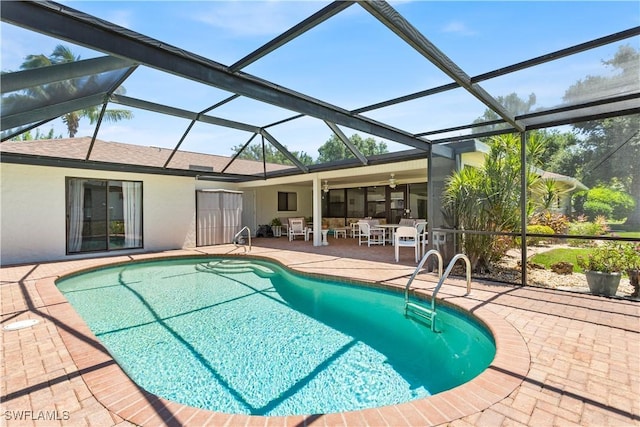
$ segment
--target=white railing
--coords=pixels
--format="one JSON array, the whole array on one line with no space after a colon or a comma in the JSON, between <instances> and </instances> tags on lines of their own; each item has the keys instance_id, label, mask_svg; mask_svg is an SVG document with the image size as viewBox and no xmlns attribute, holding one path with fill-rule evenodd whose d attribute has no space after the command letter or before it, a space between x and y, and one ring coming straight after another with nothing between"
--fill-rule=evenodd
<instances>
[{"instance_id":1,"label":"white railing","mask_svg":"<svg viewBox=\"0 0 640 427\"><path fill-rule=\"evenodd\" d=\"M248 226L244 226L241 230L237 232L233 239L233 244L237 247L243 246L245 254L247 251L247 246L244 241L242 237L242 233L246 230L247 232L249 253L251 250L251 232L249 227Z\"/></svg>"}]
</instances>

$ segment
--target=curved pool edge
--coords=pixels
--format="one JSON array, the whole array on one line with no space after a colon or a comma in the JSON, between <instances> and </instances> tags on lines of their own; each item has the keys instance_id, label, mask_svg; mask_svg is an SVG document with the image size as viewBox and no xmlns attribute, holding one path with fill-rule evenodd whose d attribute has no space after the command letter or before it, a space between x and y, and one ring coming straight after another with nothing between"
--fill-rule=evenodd
<instances>
[{"instance_id":1,"label":"curved pool edge","mask_svg":"<svg viewBox=\"0 0 640 427\"><path fill-rule=\"evenodd\" d=\"M517 330L505 319L485 307L483 302L462 297L449 298L446 303L470 312L489 329L495 340L496 354L493 361L487 369L470 381L454 388L429 397L396 405L334 414L269 417L225 414L178 404L146 392L131 380L113 359L55 285L57 279L88 270L84 268L70 270L59 276L42 279L35 285L61 337L83 380L96 399L118 418L139 425L189 425L250 425L257 420L270 425L305 425L322 417L327 424L365 425L435 425L445 423L480 412L505 399L523 382L530 365L530 354L525 342ZM274 257L250 255L252 258L265 259L304 274L309 273ZM176 257L159 254L129 261L153 261L157 260L195 257L190 255ZM115 261L106 259L98 265L94 265L91 269L123 264L122 260ZM394 281L369 283L375 287L398 288ZM202 257L230 255L208 254ZM351 279L356 283L365 283L360 279Z\"/></svg>"}]
</instances>

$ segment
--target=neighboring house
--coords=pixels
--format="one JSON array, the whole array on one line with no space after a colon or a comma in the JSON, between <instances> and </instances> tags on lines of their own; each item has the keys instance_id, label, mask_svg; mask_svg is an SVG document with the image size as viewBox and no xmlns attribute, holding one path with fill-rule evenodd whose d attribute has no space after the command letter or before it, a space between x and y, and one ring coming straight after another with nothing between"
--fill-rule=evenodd
<instances>
[{"instance_id":1,"label":"neighboring house","mask_svg":"<svg viewBox=\"0 0 640 427\"><path fill-rule=\"evenodd\" d=\"M537 172L543 182L539 185L539 190L535 192L537 197L541 199L551 198L551 202L548 207L548 210L555 213L559 213L567 215L572 215L572 194L577 191L587 190L589 188L574 178L559 174L545 171L538 169ZM549 183L548 187L546 183Z\"/></svg>"},{"instance_id":2,"label":"neighboring house","mask_svg":"<svg viewBox=\"0 0 640 427\"><path fill-rule=\"evenodd\" d=\"M180 151L97 140L91 147L91 138L84 138L3 142L0 146L0 213L0 264L5 265L147 251L155 251L229 242L235 231L246 224L254 234L259 224L270 224L275 217L313 217L314 245L320 245L321 218L330 218L333 225L346 225L350 219L371 216L397 223L400 217L424 218L428 216L427 157L424 151L411 150L372 157L370 165L352 165L339 169L320 169L303 174L289 166L237 159L232 162L230 157ZM476 141L468 140L450 145L455 153L454 159L433 158L430 189L437 195L444 187L446 178L452 171L465 165L481 166L486 148ZM430 222L437 227L443 224L438 206L432 206ZM553 175L559 183L573 184L570 178ZM236 215L223 226L219 215ZM265 171L283 176L264 179Z\"/></svg>"}]
</instances>

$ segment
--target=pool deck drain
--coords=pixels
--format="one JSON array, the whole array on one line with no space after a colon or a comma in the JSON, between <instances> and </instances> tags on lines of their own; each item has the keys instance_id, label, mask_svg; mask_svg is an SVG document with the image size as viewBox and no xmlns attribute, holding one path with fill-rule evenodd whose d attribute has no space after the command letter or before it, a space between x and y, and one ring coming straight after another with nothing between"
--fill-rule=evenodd
<instances>
[{"instance_id":1,"label":"pool deck drain","mask_svg":"<svg viewBox=\"0 0 640 427\"><path fill-rule=\"evenodd\" d=\"M431 397L399 405L337 414L284 417L260 417L222 414L179 405L142 391L126 376L55 287L54 280L63 273L108 263L176 255L192 255L204 251L214 254L237 253L237 249L225 245L194 250L2 268L2 325L38 317L39 323L23 329L3 332L2 425L65 425L194 425L230 426L275 425L415 426L444 424L459 425L639 425L640 307L638 303L536 288L472 283L472 295L464 297L465 281L448 280L440 294L444 299L471 311L489 326L496 338L498 353L490 368L471 382ZM255 246L251 254L267 257L309 274L330 274L373 282L377 286L403 286L414 268L409 264L385 264L348 258L336 252L338 248L322 247L315 253L297 251L290 245L293 250ZM435 281L424 280L419 284L426 289L435 287Z\"/></svg>"}]
</instances>

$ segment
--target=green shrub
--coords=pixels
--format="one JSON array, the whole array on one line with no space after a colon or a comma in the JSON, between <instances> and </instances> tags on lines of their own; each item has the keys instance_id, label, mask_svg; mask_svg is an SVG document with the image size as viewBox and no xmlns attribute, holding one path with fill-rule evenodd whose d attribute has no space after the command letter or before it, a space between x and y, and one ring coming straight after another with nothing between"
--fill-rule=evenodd
<instances>
[{"instance_id":1,"label":"green shrub","mask_svg":"<svg viewBox=\"0 0 640 427\"><path fill-rule=\"evenodd\" d=\"M553 229L551 227L544 225L528 225L527 228L527 234L555 234ZM540 244L551 239L552 238L546 237L527 237L526 241L528 246L535 246Z\"/></svg>"},{"instance_id":2,"label":"green shrub","mask_svg":"<svg viewBox=\"0 0 640 427\"><path fill-rule=\"evenodd\" d=\"M622 255L624 259L625 265L625 270L640 270L640 242L635 243L630 242L621 244L622 250Z\"/></svg>"},{"instance_id":3,"label":"green shrub","mask_svg":"<svg viewBox=\"0 0 640 427\"><path fill-rule=\"evenodd\" d=\"M593 222L585 221L581 219L575 222L570 223L567 234L571 235L590 236L600 236L604 234L609 230L603 216L598 216ZM571 246L580 247L593 246L593 242L581 239L568 239L568 244Z\"/></svg>"},{"instance_id":4,"label":"green shrub","mask_svg":"<svg viewBox=\"0 0 640 427\"><path fill-rule=\"evenodd\" d=\"M604 202L593 200L588 200L584 203L583 207L585 215L590 218L595 218L598 216L603 216L606 218L612 218L613 213L614 209L610 204Z\"/></svg>"},{"instance_id":5,"label":"green shrub","mask_svg":"<svg viewBox=\"0 0 640 427\"><path fill-rule=\"evenodd\" d=\"M547 211L542 211L534 214L529 221L529 225L541 225L550 227L553 230L554 234L566 234L568 227L569 222L569 218L565 215L551 212Z\"/></svg>"},{"instance_id":6,"label":"green shrub","mask_svg":"<svg viewBox=\"0 0 640 427\"><path fill-rule=\"evenodd\" d=\"M623 220L632 212L635 207L635 200L626 192L608 187L599 186L591 189L587 192L583 207L584 214L593 219L597 216L602 215L609 219L619 220Z\"/></svg>"}]
</instances>

